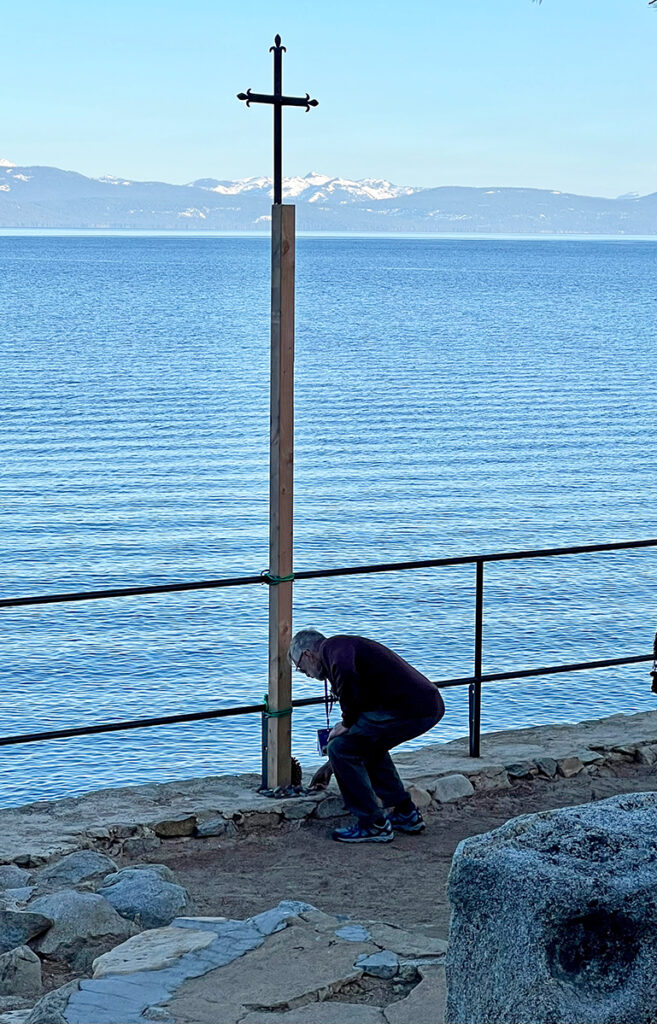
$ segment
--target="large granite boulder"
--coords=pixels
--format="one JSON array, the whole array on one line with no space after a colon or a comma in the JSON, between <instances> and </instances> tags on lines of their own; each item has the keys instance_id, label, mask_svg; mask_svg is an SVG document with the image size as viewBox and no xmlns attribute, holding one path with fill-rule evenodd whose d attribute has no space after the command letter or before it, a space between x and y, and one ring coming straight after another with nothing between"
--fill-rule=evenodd
<instances>
[{"instance_id":1,"label":"large granite boulder","mask_svg":"<svg viewBox=\"0 0 657 1024\"><path fill-rule=\"evenodd\" d=\"M42 914L54 922L44 936L33 943L33 947L42 957L66 963L76 971L88 972L95 958L138 932L138 928L131 922L120 916L102 896L70 890L64 890L35 899L29 909Z\"/></svg>"},{"instance_id":2,"label":"large granite boulder","mask_svg":"<svg viewBox=\"0 0 657 1024\"><path fill-rule=\"evenodd\" d=\"M165 865L154 865L125 868L106 877L98 893L108 901L120 915L134 921L142 928L148 929L164 927L172 922L176 917L193 912L193 905L187 890L174 881L175 876Z\"/></svg>"},{"instance_id":3,"label":"large granite boulder","mask_svg":"<svg viewBox=\"0 0 657 1024\"><path fill-rule=\"evenodd\" d=\"M84 849L69 854L43 868L38 874L38 884L40 888L61 888L82 882L104 877L110 872L117 870L117 865L112 859L105 855L92 850Z\"/></svg>"},{"instance_id":4,"label":"large granite boulder","mask_svg":"<svg viewBox=\"0 0 657 1024\"><path fill-rule=\"evenodd\" d=\"M39 912L38 908L30 908L30 912L2 908L0 912L0 955L26 943L31 939L39 935L51 927L53 922L50 916Z\"/></svg>"},{"instance_id":5,"label":"large granite boulder","mask_svg":"<svg viewBox=\"0 0 657 1024\"><path fill-rule=\"evenodd\" d=\"M448 882L452 912L446 965L448 994L445 1018L452 1024L618 1024L654 1024L657 1013L657 792L617 796L600 802L520 817L493 831L462 841L456 850Z\"/></svg>"}]
</instances>

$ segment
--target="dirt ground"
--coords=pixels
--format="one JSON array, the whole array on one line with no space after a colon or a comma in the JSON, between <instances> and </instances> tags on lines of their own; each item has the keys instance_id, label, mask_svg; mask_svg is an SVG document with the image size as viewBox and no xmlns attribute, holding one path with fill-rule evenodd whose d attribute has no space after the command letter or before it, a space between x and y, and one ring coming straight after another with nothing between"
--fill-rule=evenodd
<instances>
[{"instance_id":1,"label":"dirt ground","mask_svg":"<svg viewBox=\"0 0 657 1024\"><path fill-rule=\"evenodd\" d=\"M511 789L495 793L478 793L472 797L425 814L428 829L418 836L397 835L391 844L341 845L330 840L331 829L349 818L288 824L230 839L212 837L165 840L152 856L138 860L168 864L195 901L198 914L242 919L268 909L284 899L304 900L324 911L366 920L387 921L403 926L422 925L427 933L447 938L449 918L446 884L454 850L462 839L494 829L517 815L598 800L622 793L657 790L657 767L630 763L590 768L570 779L556 778L514 782Z\"/></svg>"}]
</instances>

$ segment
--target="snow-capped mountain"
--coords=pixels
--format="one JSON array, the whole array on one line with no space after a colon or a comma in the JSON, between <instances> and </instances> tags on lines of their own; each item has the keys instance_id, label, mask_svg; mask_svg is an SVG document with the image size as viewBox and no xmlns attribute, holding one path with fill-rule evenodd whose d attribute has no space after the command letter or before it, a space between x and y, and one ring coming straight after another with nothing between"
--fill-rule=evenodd
<instances>
[{"instance_id":1,"label":"snow-capped mountain","mask_svg":"<svg viewBox=\"0 0 657 1024\"><path fill-rule=\"evenodd\" d=\"M641 197L629 195L610 199L528 188L415 187L396 185L380 179L355 180L312 172L305 176L284 179L284 200L296 203L298 230L342 232L386 232L652 235L657 234L657 193ZM0 227L114 229L260 231L267 228L271 211L271 178L256 177L233 181L204 177L186 185L136 181L109 174L97 179L51 167L17 165L5 158L0 160Z\"/></svg>"},{"instance_id":2,"label":"snow-capped mountain","mask_svg":"<svg viewBox=\"0 0 657 1024\"><path fill-rule=\"evenodd\" d=\"M338 198L348 201L392 199L402 195L410 195L421 189L405 186L398 186L381 179L363 179L358 181L337 177L332 177L313 171L303 177L284 178L283 195L284 200L301 200L309 203L327 201ZM271 192L273 188L272 178L264 177L252 177L235 181L220 181L213 179L200 179L191 183L189 187L198 187L224 195L239 195L249 192Z\"/></svg>"}]
</instances>

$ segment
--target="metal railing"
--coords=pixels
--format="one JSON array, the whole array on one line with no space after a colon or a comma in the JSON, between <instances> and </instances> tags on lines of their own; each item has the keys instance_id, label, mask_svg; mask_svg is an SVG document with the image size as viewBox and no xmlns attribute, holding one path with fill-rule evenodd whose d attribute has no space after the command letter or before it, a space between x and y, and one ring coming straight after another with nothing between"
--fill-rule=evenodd
<instances>
[{"instance_id":1,"label":"metal railing","mask_svg":"<svg viewBox=\"0 0 657 1024\"><path fill-rule=\"evenodd\" d=\"M483 684L545 675L603 668L652 661L654 654L638 655L517 670L509 672L483 673L484 569L486 563L657 547L656 539L483 554L294 572L293 579L299 581L473 564L476 570L475 591L474 642L473 676L434 681L441 688L467 685L469 689L469 752L471 757L480 757L481 725L481 697ZM276 585L281 581L267 572L256 575L167 584L125 587L0 599L0 609L123 597L187 592L259 584ZM268 712L266 702L183 714L168 715L0 737L0 747L33 742L206 720L256 713L266 716ZM324 696L292 700L292 709L324 703Z\"/></svg>"}]
</instances>

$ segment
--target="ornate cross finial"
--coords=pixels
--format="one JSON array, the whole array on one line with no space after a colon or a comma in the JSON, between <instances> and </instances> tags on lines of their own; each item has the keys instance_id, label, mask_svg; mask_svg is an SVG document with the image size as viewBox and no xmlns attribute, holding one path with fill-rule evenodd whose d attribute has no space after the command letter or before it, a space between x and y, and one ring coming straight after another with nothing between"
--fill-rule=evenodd
<instances>
[{"instance_id":1,"label":"ornate cross finial","mask_svg":"<svg viewBox=\"0 0 657 1024\"><path fill-rule=\"evenodd\" d=\"M247 107L252 103L263 103L273 105L274 109L274 194L273 199L275 204L281 204L282 200L282 108L287 105L304 107L307 112L318 105L318 100L310 98L308 93L303 97L292 97L284 96L282 92L282 54L287 50L281 43L281 36L276 34L273 47L269 47L274 56L273 95L253 93L250 88L244 93L237 94L237 98L246 102Z\"/></svg>"}]
</instances>

